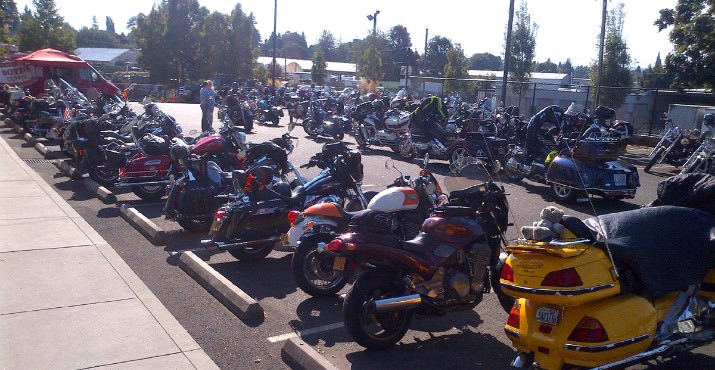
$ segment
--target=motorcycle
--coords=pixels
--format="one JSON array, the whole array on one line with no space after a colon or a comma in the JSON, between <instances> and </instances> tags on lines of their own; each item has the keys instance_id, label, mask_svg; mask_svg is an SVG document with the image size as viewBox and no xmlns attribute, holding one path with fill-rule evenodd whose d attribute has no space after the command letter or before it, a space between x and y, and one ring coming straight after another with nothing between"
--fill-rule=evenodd
<instances>
[{"instance_id":1,"label":"motorcycle","mask_svg":"<svg viewBox=\"0 0 715 370\"><path fill-rule=\"evenodd\" d=\"M666 132L649 154L649 160L644 169L645 172L649 172L653 166L664 162L672 165L676 167L682 166L696 149L700 146L700 134L699 130L689 130L683 129L677 126L671 126Z\"/></svg>"},{"instance_id":2,"label":"motorcycle","mask_svg":"<svg viewBox=\"0 0 715 370\"><path fill-rule=\"evenodd\" d=\"M320 101L316 100L310 103L310 109L307 117L302 124L305 131L310 137L324 136L331 137L337 140L342 140L344 137L344 133L343 122L333 120L337 115L329 118L326 112L322 107Z\"/></svg>"},{"instance_id":3,"label":"motorcycle","mask_svg":"<svg viewBox=\"0 0 715 370\"><path fill-rule=\"evenodd\" d=\"M580 200L584 193L598 195L611 199L635 198L636 189L640 186L637 168L624 160L617 159L622 147L618 139L604 137L592 139L581 139L574 141L561 138L554 142L548 142L544 144L551 150L544 160L531 160L521 146L513 146L505 159L505 175L512 181L518 182L525 178L538 182L549 185L557 201L562 202L574 202Z\"/></svg>"},{"instance_id":4,"label":"motorcycle","mask_svg":"<svg viewBox=\"0 0 715 370\"><path fill-rule=\"evenodd\" d=\"M222 90L219 95L221 97L220 102L218 105L218 119L224 123L227 119L235 126L243 126L246 132L250 132L253 127L254 114L248 102L240 100L236 91Z\"/></svg>"},{"instance_id":5,"label":"motorcycle","mask_svg":"<svg viewBox=\"0 0 715 370\"><path fill-rule=\"evenodd\" d=\"M290 191L290 187L283 186L276 190L269 189L265 186L272 181L272 174L261 179L234 170L233 179L240 183L235 187L236 193L229 196L231 202L221 207L215 214L209 234L211 238L200 242L207 248L227 249L233 257L243 261L255 261L264 258L280 240L278 236L288 231L291 226L286 216L292 210L301 210L318 203L333 202L345 205L348 209L351 202L359 202L359 207L364 208L367 202L360 186L363 174L360 153L349 151L343 142L325 144L322 151L314 155L302 168L317 166L323 169L316 177L306 183Z\"/></svg>"},{"instance_id":6,"label":"motorcycle","mask_svg":"<svg viewBox=\"0 0 715 370\"><path fill-rule=\"evenodd\" d=\"M680 174L683 174L697 172L701 172L707 174L715 174L715 138L706 138L701 143L699 147L693 151L693 152L683 165Z\"/></svg>"},{"instance_id":7,"label":"motorcycle","mask_svg":"<svg viewBox=\"0 0 715 370\"><path fill-rule=\"evenodd\" d=\"M378 231L389 229L390 219L378 211L367 211L366 221L360 232L343 234L326 245L324 249L344 256L335 264L345 266L355 262L365 270L358 277L345 298L342 310L346 329L357 343L371 350L388 348L400 340L406 333L413 315L439 316L452 311L472 309L481 302L484 293L490 290L499 275L495 272L508 223L508 204L504 189L492 182L477 182L480 177L466 176L467 169L463 168L459 175L473 185L456 191L446 179L445 184L450 190L448 203L434 210L434 215L424 221L416 238L404 242L393 236L386 237Z\"/></svg>"},{"instance_id":8,"label":"motorcycle","mask_svg":"<svg viewBox=\"0 0 715 370\"><path fill-rule=\"evenodd\" d=\"M409 134L409 125L411 113L397 109L393 109L385 113L374 108L371 102L367 102L357 106L351 116L353 121L355 142L362 148L367 148L372 145L389 147L395 152L399 152L400 147L406 145L407 137Z\"/></svg>"},{"instance_id":9,"label":"motorcycle","mask_svg":"<svg viewBox=\"0 0 715 370\"><path fill-rule=\"evenodd\" d=\"M269 122L275 126L279 125L280 118L284 116L283 110L280 107L272 105L269 100L264 100L258 101L258 108L259 114L258 119L259 123L265 123Z\"/></svg>"},{"instance_id":10,"label":"motorcycle","mask_svg":"<svg viewBox=\"0 0 715 370\"><path fill-rule=\"evenodd\" d=\"M283 244L295 252L292 259L292 268L293 276L299 288L313 296L328 296L336 293L344 287L353 271L333 270L336 256L318 247L319 243L328 243L339 234L345 232L365 211L350 212L333 203L323 203L306 208L303 212L293 211L287 215L292 227L281 238ZM442 193L436 178L425 167L420 171L420 175L413 179L403 175L389 159L385 164L386 169L396 169L400 174L388 188L376 194L365 193L366 198L371 200L365 209L387 212L396 221L390 230L385 230L386 234L395 235L401 240L408 240L417 236L421 224L429 215L432 209L446 198Z\"/></svg>"},{"instance_id":11,"label":"motorcycle","mask_svg":"<svg viewBox=\"0 0 715 370\"><path fill-rule=\"evenodd\" d=\"M582 221L577 218L564 216L560 222L566 229L555 239L544 241L519 240L507 247L510 254L502 271L500 280L503 291L517 299L510 312L504 330L518 354L511 366L532 368L555 369L576 367L601 369L622 368L661 356L673 356L712 342L715 338L715 303L713 257L715 216L692 208L659 206L598 216Z\"/></svg>"}]
</instances>

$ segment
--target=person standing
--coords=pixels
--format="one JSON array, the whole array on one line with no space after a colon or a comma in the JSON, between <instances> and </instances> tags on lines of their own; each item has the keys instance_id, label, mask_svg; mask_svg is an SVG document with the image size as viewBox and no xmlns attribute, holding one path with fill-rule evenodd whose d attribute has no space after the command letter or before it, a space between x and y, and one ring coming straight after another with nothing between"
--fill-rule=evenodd
<instances>
[{"instance_id":1,"label":"person standing","mask_svg":"<svg viewBox=\"0 0 715 370\"><path fill-rule=\"evenodd\" d=\"M212 125L213 121L213 112L215 104L215 97L217 94L213 88L213 84L211 80L207 80L202 83L200 91L200 105L202 112L202 118L201 123L203 132L209 131L213 131Z\"/></svg>"}]
</instances>

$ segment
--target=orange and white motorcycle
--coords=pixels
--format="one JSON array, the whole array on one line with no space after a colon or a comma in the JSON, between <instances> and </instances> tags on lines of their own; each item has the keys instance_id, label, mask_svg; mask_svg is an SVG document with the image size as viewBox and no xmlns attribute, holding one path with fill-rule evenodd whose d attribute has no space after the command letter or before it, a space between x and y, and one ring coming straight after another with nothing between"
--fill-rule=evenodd
<instances>
[{"instance_id":1,"label":"orange and white motorcycle","mask_svg":"<svg viewBox=\"0 0 715 370\"><path fill-rule=\"evenodd\" d=\"M418 234L421 225L436 205L447 200L436 179L429 170L423 167L418 177L412 179L403 175L389 159L385 164L388 169L393 168L401 173L389 187L373 196L365 210L353 212L348 212L335 203L324 203L311 206L302 212L291 211L288 216L292 228L281 237L285 248L292 248L295 252L292 259L292 272L298 286L307 293L313 296L328 296L336 293L344 287L356 266L345 266L346 258L324 250L323 246L345 231L363 215L374 215L374 211L381 211L381 216L390 218L390 229L378 232L396 236L402 240L413 238Z\"/></svg>"}]
</instances>

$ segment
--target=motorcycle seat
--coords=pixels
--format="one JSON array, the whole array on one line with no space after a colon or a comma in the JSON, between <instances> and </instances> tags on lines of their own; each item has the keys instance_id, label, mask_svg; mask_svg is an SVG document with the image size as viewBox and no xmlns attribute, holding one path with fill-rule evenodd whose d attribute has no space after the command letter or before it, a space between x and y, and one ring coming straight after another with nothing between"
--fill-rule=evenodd
<instances>
[{"instance_id":1,"label":"motorcycle seat","mask_svg":"<svg viewBox=\"0 0 715 370\"><path fill-rule=\"evenodd\" d=\"M432 239L429 234L420 232L416 237L411 240L400 241L400 246L404 249L408 251L414 252L418 254L425 254L430 248L433 243Z\"/></svg>"},{"instance_id":2,"label":"motorcycle seat","mask_svg":"<svg viewBox=\"0 0 715 370\"><path fill-rule=\"evenodd\" d=\"M133 142L132 138L123 136L114 131L108 130L103 130L99 132L102 137L111 138L113 138L126 143L130 143Z\"/></svg>"}]
</instances>

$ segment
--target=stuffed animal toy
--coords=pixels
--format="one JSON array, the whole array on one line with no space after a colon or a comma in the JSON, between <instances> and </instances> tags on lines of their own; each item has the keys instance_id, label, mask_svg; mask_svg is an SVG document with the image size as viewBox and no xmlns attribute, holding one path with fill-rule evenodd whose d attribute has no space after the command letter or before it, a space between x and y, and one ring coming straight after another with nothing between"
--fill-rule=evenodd
<instances>
[{"instance_id":1,"label":"stuffed animal toy","mask_svg":"<svg viewBox=\"0 0 715 370\"><path fill-rule=\"evenodd\" d=\"M527 239L531 240L542 241L548 240L558 236L566 229L560 222L564 214L564 211L554 206L550 206L543 209L540 213L540 220L533 223L533 226L522 226L521 231L522 235Z\"/></svg>"}]
</instances>

